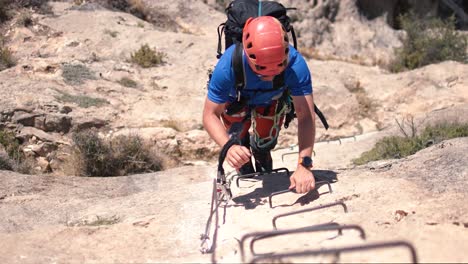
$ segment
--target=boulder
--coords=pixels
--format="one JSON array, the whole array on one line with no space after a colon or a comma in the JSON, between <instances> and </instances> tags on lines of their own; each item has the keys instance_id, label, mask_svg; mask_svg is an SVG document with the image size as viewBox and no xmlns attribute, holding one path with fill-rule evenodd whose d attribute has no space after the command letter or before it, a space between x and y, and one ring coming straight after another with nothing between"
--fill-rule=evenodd
<instances>
[{"instance_id":1,"label":"boulder","mask_svg":"<svg viewBox=\"0 0 468 264\"><path fill-rule=\"evenodd\" d=\"M32 127L23 127L20 132L17 136L22 142L28 142L31 138L35 137L40 140L46 142L58 142L62 141L60 136L49 133L47 133L42 130Z\"/></svg>"},{"instance_id":2,"label":"boulder","mask_svg":"<svg viewBox=\"0 0 468 264\"><path fill-rule=\"evenodd\" d=\"M70 130L72 126L72 117L62 114L49 114L45 116L44 127L46 132L59 132L68 133Z\"/></svg>"}]
</instances>

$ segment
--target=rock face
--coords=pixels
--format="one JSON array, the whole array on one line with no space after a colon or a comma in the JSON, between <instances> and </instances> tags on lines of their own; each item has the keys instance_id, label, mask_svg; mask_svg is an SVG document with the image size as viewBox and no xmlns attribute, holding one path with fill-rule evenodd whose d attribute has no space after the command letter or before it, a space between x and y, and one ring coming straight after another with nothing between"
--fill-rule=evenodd
<instances>
[{"instance_id":1,"label":"rock face","mask_svg":"<svg viewBox=\"0 0 468 264\"><path fill-rule=\"evenodd\" d=\"M20 27L13 23L5 33L9 47L18 59L17 66L0 72L0 87L2 94L0 101L0 127L18 131L24 140L45 138L43 142L54 142L58 145L71 144L70 135L75 132L93 128L115 133L132 130L145 131L144 137L154 142L155 147L176 159L183 157L189 160L215 157L219 149L200 128L203 104L206 94L206 84L209 70L215 66L217 42L216 26L226 20L226 15L212 7L213 1L146 1L149 16L158 12L165 15L150 20L153 24L121 11L126 6L113 6L109 11L109 1L86 1L77 6L70 2L50 2L54 15L33 13L34 23L31 27ZM467 68L464 64L447 62L400 74L389 74L384 68L361 66L390 60L394 47L399 46L398 32L390 27L383 16L373 17L394 7L394 1L305 1L284 1L280 2L299 9L290 11L300 40L300 51L307 55L313 47L312 59L306 59L313 76L315 101L329 121L331 129L325 132L319 124L316 138L320 141L368 133L393 125L397 119L408 114L422 116L437 109L466 104ZM129 62L129 56L147 42L153 48L166 54L166 63L155 68L145 69ZM282 131L278 147L297 143L297 126L294 121L289 129ZM136 88L125 87L119 83L125 77L137 82ZM176 126L170 134L158 134L161 129Z\"/></svg>"}]
</instances>

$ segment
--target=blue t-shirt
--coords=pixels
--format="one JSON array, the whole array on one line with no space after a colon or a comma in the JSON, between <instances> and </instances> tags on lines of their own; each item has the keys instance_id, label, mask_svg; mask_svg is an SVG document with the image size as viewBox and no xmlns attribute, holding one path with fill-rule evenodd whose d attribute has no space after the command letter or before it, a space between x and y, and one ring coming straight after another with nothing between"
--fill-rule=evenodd
<instances>
[{"instance_id":1,"label":"blue t-shirt","mask_svg":"<svg viewBox=\"0 0 468 264\"><path fill-rule=\"evenodd\" d=\"M253 106L266 106L270 104L272 100L277 99L287 88L292 96L298 96L312 94L312 84L311 75L305 60L297 50L290 46L289 58L289 62L284 74L285 86L278 90L272 91L273 85L273 81L262 81L253 71L248 64L244 53L243 60L247 86L241 91L241 96L248 98L248 105ZM208 86L208 99L215 103L221 104L235 101L237 98L235 86L235 73L231 66L232 56L236 45L233 45L227 49L218 62L214 70Z\"/></svg>"}]
</instances>

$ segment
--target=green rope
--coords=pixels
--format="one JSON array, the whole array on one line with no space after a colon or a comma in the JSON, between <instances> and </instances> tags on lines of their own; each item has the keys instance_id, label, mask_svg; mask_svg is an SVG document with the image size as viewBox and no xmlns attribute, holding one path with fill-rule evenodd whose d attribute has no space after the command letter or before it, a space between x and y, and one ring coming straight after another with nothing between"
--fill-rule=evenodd
<instances>
[{"instance_id":1,"label":"green rope","mask_svg":"<svg viewBox=\"0 0 468 264\"><path fill-rule=\"evenodd\" d=\"M286 112L290 111L290 103L288 102L283 104L282 109L278 112L279 100L275 107L275 115L272 117L268 116L264 116L256 112L254 108L252 111L252 126L255 138L255 142L258 148L266 148L273 144L275 139L279 136L280 129L281 129L279 124L282 115ZM262 139L259 134L256 128L257 127L256 118L261 116L261 118L273 120L273 125L270 129L268 137ZM277 135L273 135L275 130Z\"/></svg>"}]
</instances>

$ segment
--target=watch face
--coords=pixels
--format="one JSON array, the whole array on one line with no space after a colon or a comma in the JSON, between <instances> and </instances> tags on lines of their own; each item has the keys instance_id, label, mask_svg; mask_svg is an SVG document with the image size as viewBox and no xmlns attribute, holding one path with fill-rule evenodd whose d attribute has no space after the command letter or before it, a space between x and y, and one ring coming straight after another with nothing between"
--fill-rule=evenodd
<instances>
[{"instance_id":1,"label":"watch face","mask_svg":"<svg viewBox=\"0 0 468 264\"><path fill-rule=\"evenodd\" d=\"M311 157L305 156L307 157L302 157L302 162L301 162L303 166L308 167L312 167L312 161Z\"/></svg>"}]
</instances>

